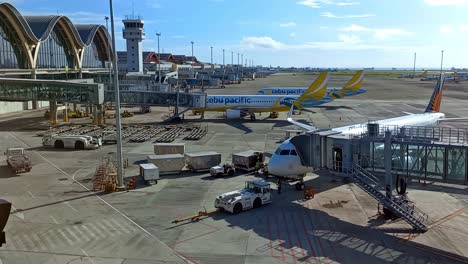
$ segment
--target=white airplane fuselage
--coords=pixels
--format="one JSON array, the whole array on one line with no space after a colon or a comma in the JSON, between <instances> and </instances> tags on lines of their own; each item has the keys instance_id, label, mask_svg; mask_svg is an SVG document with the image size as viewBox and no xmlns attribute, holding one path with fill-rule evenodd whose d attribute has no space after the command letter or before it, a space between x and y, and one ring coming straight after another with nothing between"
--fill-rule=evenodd
<instances>
[{"instance_id":1,"label":"white airplane fuselage","mask_svg":"<svg viewBox=\"0 0 468 264\"><path fill-rule=\"evenodd\" d=\"M285 140L278 148L272 156L268 164L269 173L276 176L298 179L302 178L306 173L310 171L310 168L303 166L299 156L295 155L290 155L298 152L293 144L289 140ZM409 126L430 126L436 124L441 119L445 118L445 114L437 112L438 113L432 113L412 114L404 116L375 121L372 123L377 123L381 126L396 126L400 127ZM359 135L367 132L367 123L358 124L340 127L331 129L331 131L339 132L345 135ZM294 153L290 151L294 149Z\"/></svg>"},{"instance_id":2,"label":"white airplane fuselage","mask_svg":"<svg viewBox=\"0 0 468 264\"><path fill-rule=\"evenodd\" d=\"M291 106L300 96L300 95L248 95L208 95L207 98L205 111L218 111L222 112L231 109L245 109L254 112L284 112L289 110ZM334 99L326 96L321 99L315 99L311 98L301 101L301 106L306 107L311 107L330 102Z\"/></svg>"}]
</instances>

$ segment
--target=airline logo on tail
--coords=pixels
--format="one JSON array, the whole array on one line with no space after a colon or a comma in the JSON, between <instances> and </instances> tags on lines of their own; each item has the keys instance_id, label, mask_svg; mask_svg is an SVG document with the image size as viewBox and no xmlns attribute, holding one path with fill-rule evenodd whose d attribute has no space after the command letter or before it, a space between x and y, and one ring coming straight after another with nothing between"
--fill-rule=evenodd
<instances>
[{"instance_id":1,"label":"airline logo on tail","mask_svg":"<svg viewBox=\"0 0 468 264\"><path fill-rule=\"evenodd\" d=\"M297 98L293 103L295 107L303 108L315 106L323 103L322 100L325 99L327 92L326 92L330 76L329 72L322 72L316 80L310 85L308 89ZM330 98L327 102L332 100Z\"/></svg>"},{"instance_id":2,"label":"airline logo on tail","mask_svg":"<svg viewBox=\"0 0 468 264\"><path fill-rule=\"evenodd\" d=\"M365 90L361 92L360 90L362 86L364 77L364 71L360 70L348 81L344 87L338 90L334 89L328 94L331 98L336 99L342 98L346 96L349 96L365 92Z\"/></svg>"},{"instance_id":3,"label":"airline logo on tail","mask_svg":"<svg viewBox=\"0 0 468 264\"><path fill-rule=\"evenodd\" d=\"M426 113L431 112L440 112L440 107L442 99L443 90L444 86L444 81L445 79L443 74L441 74L435 89L434 90L434 91L427 107L425 111Z\"/></svg>"}]
</instances>

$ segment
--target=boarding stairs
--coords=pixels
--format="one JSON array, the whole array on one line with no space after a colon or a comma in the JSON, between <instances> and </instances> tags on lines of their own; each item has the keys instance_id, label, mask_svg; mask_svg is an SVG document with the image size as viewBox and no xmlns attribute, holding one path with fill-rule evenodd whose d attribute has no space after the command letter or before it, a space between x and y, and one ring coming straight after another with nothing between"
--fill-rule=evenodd
<instances>
[{"instance_id":1,"label":"boarding stairs","mask_svg":"<svg viewBox=\"0 0 468 264\"><path fill-rule=\"evenodd\" d=\"M392 193L391 198L387 197L385 187L381 180L380 180L372 174L358 165L354 163L352 174L355 181L355 184L370 195L386 208L399 217L400 217L413 227L417 232L426 232L427 230L425 223L429 217L425 213L418 209L404 196L398 195L396 192Z\"/></svg>"}]
</instances>

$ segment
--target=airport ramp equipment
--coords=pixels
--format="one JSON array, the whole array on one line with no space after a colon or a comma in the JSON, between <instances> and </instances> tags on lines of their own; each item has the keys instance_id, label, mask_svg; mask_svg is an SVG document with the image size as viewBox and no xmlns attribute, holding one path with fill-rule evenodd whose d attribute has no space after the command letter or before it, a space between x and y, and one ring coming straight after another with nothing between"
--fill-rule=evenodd
<instances>
[{"instance_id":1,"label":"airport ramp equipment","mask_svg":"<svg viewBox=\"0 0 468 264\"><path fill-rule=\"evenodd\" d=\"M392 195L390 199L386 194L385 187L379 179L369 172L358 165L354 163L353 168L353 175L356 185L370 195L386 208L399 217L400 217L413 227L417 232L427 232L427 227L425 223L429 217L417 208L406 199L398 195Z\"/></svg>"},{"instance_id":2,"label":"airport ramp equipment","mask_svg":"<svg viewBox=\"0 0 468 264\"><path fill-rule=\"evenodd\" d=\"M104 84L86 83L79 83L66 81L48 80L21 79L9 78L0 78L0 101L30 101L34 100L41 101L50 101L74 103L101 104L104 102Z\"/></svg>"}]
</instances>

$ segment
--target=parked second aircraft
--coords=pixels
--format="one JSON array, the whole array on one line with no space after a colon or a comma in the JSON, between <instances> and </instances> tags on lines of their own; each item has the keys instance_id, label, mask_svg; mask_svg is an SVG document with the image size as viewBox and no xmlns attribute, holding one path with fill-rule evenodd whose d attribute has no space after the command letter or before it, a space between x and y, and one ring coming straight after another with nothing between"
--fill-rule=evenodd
<instances>
[{"instance_id":1,"label":"parked second aircraft","mask_svg":"<svg viewBox=\"0 0 468 264\"><path fill-rule=\"evenodd\" d=\"M336 99L337 98L344 98L342 97L352 96L364 93L367 91L362 87L364 76L364 71L360 70L347 82L345 86L341 87L334 87L336 88L331 87L327 88L327 95L332 98ZM257 92L257 95L300 95L308 89L305 87L268 87L261 90Z\"/></svg>"}]
</instances>

